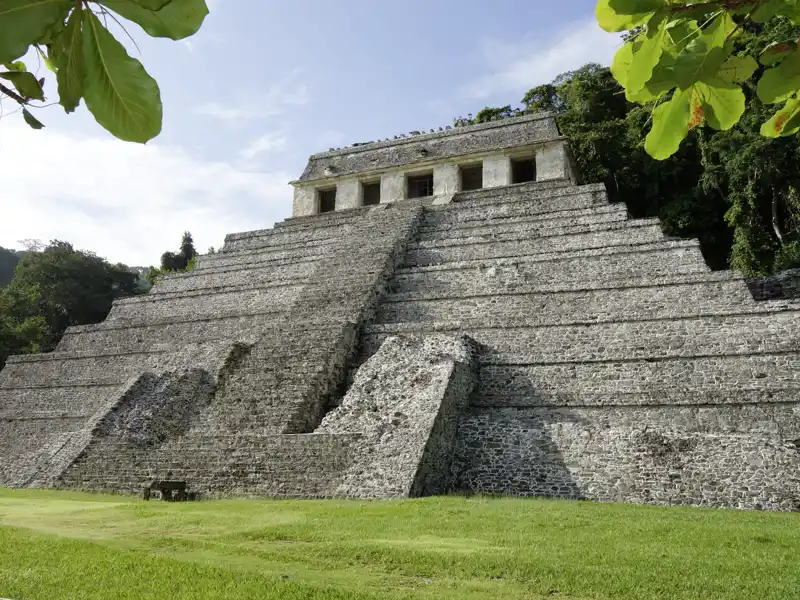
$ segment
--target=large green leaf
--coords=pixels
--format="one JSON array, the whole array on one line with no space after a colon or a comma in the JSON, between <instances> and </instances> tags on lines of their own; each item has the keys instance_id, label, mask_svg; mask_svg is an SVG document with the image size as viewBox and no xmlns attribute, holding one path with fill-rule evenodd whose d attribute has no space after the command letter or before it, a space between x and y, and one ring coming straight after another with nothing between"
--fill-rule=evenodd
<instances>
[{"instance_id":1,"label":"large green leaf","mask_svg":"<svg viewBox=\"0 0 800 600\"><path fill-rule=\"evenodd\" d=\"M50 28L56 22L65 19L74 2L67 0L0 0L0 63L10 62L24 54L30 45L40 39Z\"/></svg>"},{"instance_id":2,"label":"large green leaf","mask_svg":"<svg viewBox=\"0 0 800 600\"><path fill-rule=\"evenodd\" d=\"M648 22L653 14L652 10L635 14L623 14L616 11L610 4L610 0L598 0L595 11L598 22L601 28L610 32L618 32L633 29Z\"/></svg>"},{"instance_id":3,"label":"large green leaf","mask_svg":"<svg viewBox=\"0 0 800 600\"><path fill-rule=\"evenodd\" d=\"M677 89L670 100L659 105L653 112L653 125L645 140L645 149L654 159L663 160L674 154L689 131L689 121L690 91Z\"/></svg>"},{"instance_id":4,"label":"large green leaf","mask_svg":"<svg viewBox=\"0 0 800 600\"><path fill-rule=\"evenodd\" d=\"M693 88L693 100L692 104L694 108L694 97L699 97L702 102L705 119L710 126L718 130L727 130L739 121L745 109L745 96L740 86L718 79L712 79L707 82L699 82Z\"/></svg>"},{"instance_id":5,"label":"large green leaf","mask_svg":"<svg viewBox=\"0 0 800 600\"><path fill-rule=\"evenodd\" d=\"M627 89L628 85L628 74L633 60L634 52L634 42L626 42L616 53L612 62L610 69L614 77L621 85Z\"/></svg>"},{"instance_id":6,"label":"large green leaf","mask_svg":"<svg viewBox=\"0 0 800 600\"><path fill-rule=\"evenodd\" d=\"M762 76L757 85L757 93L760 100L767 104L777 103L785 100L793 95L800 87L800 50L795 50L777 66L767 70Z\"/></svg>"},{"instance_id":7,"label":"large green leaf","mask_svg":"<svg viewBox=\"0 0 800 600\"><path fill-rule=\"evenodd\" d=\"M713 22L704 30L695 36L686 46L677 58L674 69L676 84L683 89L688 89L696 82L710 77L714 77L730 55L733 46L725 45L729 34L734 30L736 25L728 15L723 15L715 18Z\"/></svg>"},{"instance_id":8,"label":"large green leaf","mask_svg":"<svg viewBox=\"0 0 800 600\"><path fill-rule=\"evenodd\" d=\"M44 100L44 93L41 84L32 73L25 71L15 71L0 72L0 78L4 79L11 82L23 98L28 99Z\"/></svg>"},{"instance_id":9,"label":"large green leaf","mask_svg":"<svg viewBox=\"0 0 800 600\"><path fill-rule=\"evenodd\" d=\"M766 137L774 138L792 135L800 131L800 99L793 97L786 102L783 108L776 113L771 119L762 125L761 130L761 134Z\"/></svg>"},{"instance_id":10,"label":"large green leaf","mask_svg":"<svg viewBox=\"0 0 800 600\"><path fill-rule=\"evenodd\" d=\"M776 42L767 46L759 57L759 61L766 66L775 66L797 49L799 45L797 41L792 42L784 42L780 43Z\"/></svg>"},{"instance_id":11,"label":"large green leaf","mask_svg":"<svg viewBox=\"0 0 800 600\"><path fill-rule=\"evenodd\" d=\"M633 47L633 55L627 75L626 91L634 94L643 88L653 75L653 71L662 56L666 29L663 23L653 29L648 30L647 34Z\"/></svg>"},{"instance_id":12,"label":"large green leaf","mask_svg":"<svg viewBox=\"0 0 800 600\"><path fill-rule=\"evenodd\" d=\"M57 57L57 79L59 95L59 101L67 113L73 112L77 107L83 94L84 81L86 74L83 45L82 15L80 10L75 10L70 16L66 28L60 38L61 50Z\"/></svg>"},{"instance_id":13,"label":"large green leaf","mask_svg":"<svg viewBox=\"0 0 800 600\"><path fill-rule=\"evenodd\" d=\"M772 19L785 4L785 0L765 0L753 10L750 18L755 22L760 23L764 23Z\"/></svg>"},{"instance_id":14,"label":"large green leaf","mask_svg":"<svg viewBox=\"0 0 800 600\"><path fill-rule=\"evenodd\" d=\"M119 139L144 143L157 135L161 131L162 107L158 84L145 70L141 63L128 55L124 48L102 24L91 11L85 10L83 14L83 44L86 75L84 85L84 97L87 106L100 124Z\"/></svg>"},{"instance_id":15,"label":"large green leaf","mask_svg":"<svg viewBox=\"0 0 800 600\"><path fill-rule=\"evenodd\" d=\"M758 64L752 56L747 55L743 56L732 56L721 66L717 76L724 81L731 83L740 82L744 81L750 78L758 67Z\"/></svg>"},{"instance_id":16,"label":"large green leaf","mask_svg":"<svg viewBox=\"0 0 800 600\"><path fill-rule=\"evenodd\" d=\"M98 0L104 5L125 18L137 23L150 35L156 37L164 37L176 40L190 36L198 30L209 12L205 0L173 0L159 10L150 10L129 0Z\"/></svg>"}]
</instances>

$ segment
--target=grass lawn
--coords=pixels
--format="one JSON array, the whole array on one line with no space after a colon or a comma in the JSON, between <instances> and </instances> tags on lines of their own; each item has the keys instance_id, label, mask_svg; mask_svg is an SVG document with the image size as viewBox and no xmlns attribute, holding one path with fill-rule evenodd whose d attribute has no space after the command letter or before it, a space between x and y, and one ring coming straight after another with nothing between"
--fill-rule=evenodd
<instances>
[{"instance_id":1,"label":"grass lawn","mask_svg":"<svg viewBox=\"0 0 800 600\"><path fill-rule=\"evenodd\" d=\"M172 504L121 497L57 492L0 490L0 597L16 600L177 598L185 599L376 599L380 598L483 599L738 599L800 599L800 515L675 508L660 508L547 500L444 497L392 502L233 500Z\"/></svg>"}]
</instances>

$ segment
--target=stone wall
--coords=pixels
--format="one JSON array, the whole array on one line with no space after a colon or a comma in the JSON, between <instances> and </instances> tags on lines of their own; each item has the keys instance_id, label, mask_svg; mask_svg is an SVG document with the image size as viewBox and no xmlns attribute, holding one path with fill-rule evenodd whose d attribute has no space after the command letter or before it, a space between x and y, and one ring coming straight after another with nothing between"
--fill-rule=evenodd
<instances>
[{"instance_id":1,"label":"stone wall","mask_svg":"<svg viewBox=\"0 0 800 600\"><path fill-rule=\"evenodd\" d=\"M800 439L800 419L795 406L775 405L688 408L668 407L585 409L475 409L461 422L454 466L457 489L481 493L503 493L671 505L726 506L740 508L800 511L800 450L786 439Z\"/></svg>"},{"instance_id":2,"label":"stone wall","mask_svg":"<svg viewBox=\"0 0 800 600\"><path fill-rule=\"evenodd\" d=\"M453 452L458 421L476 381L473 343L466 338L432 335L423 337L393 337L386 340L377 353L358 370L354 381L339 407L328 413L318 429L318 433L360 433L364 437L353 463L336 489L336 495L365 498L397 498L445 492L449 487L450 462Z\"/></svg>"},{"instance_id":3,"label":"stone wall","mask_svg":"<svg viewBox=\"0 0 800 600\"><path fill-rule=\"evenodd\" d=\"M383 169L420 162L421 155L432 162L452 157L473 153L507 149L537 141L551 140L559 136L553 117L548 112L519 118L471 126L443 132L419 135L404 139L372 143L313 155L299 181L303 182L327 178L329 173L339 176L363 172L379 168Z\"/></svg>"}]
</instances>

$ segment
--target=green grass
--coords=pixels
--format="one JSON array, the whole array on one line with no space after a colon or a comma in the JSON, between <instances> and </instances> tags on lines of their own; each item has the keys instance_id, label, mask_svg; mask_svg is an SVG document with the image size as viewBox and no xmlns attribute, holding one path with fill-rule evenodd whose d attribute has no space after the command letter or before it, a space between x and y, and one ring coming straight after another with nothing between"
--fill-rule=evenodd
<instances>
[{"instance_id":1,"label":"green grass","mask_svg":"<svg viewBox=\"0 0 800 600\"><path fill-rule=\"evenodd\" d=\"M447 497L393 502L237 500L171 504L120 497L57 492L0 490L0 596L16 600L181 598L186 599L376 599L380 598L481 599L724 599L790 599L800 597L800 515L635 506L562 501Z\"/></svg>"}]
</instances>

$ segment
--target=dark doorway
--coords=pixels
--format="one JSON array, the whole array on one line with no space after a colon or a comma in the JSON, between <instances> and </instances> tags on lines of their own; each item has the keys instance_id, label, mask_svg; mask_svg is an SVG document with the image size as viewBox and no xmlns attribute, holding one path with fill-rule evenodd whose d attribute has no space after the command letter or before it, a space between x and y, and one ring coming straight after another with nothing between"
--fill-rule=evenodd
<instances>
[{"instance_id":1,"label":"dark doorway","mask_svg":"<svg viewBox=\"0 0 800 600\"><path fill-rule=\"evenodd\" d=\"M417 176L409 176L407 180L408 182L408 198L418 198L432 196L434 188L433 185L433 173L429 174Z\"/></svg>"},{"instance_id":2,"label":"dark doorway","mask_svg":"<svg viewBox=\"0 0 800 600\"><path fill-rule=\"evenodd\" d=\"M319 190L319 212L322 213L334 211L336 206L336 189Z\"/></svg>"},{"instance_id":3,"label":"dark doorway","mask_svg":"<svg viewBox=\"0 0 800 600\"><path fill-rule=\"evenodd\" d=\"M380 204L380 182L368 183L363 184L363 205L366 206L376 205Z\"/></svg>"},{"instance_id":4,"label":"dark doorway","mask_svg":"<svg viewBox=\"0 0 800 600\"><path fill-rule=\"evenodd\" d=\"M468 191L482 189L483 185L483 165L473 165L475 166L461 167L461 187L462 191Z\"/></svg>"},{"instance_id":5,"label":"dark doorway","mask_svg":"<svg viewBox=\"0 0 800 600\"><path fill-rule=\"evenodd\" d=\"M532 182L536 180L536 168L534 158L524 159L512 160L512 183L515 184L519 183Z\"/></svg>"}]
</instances>

